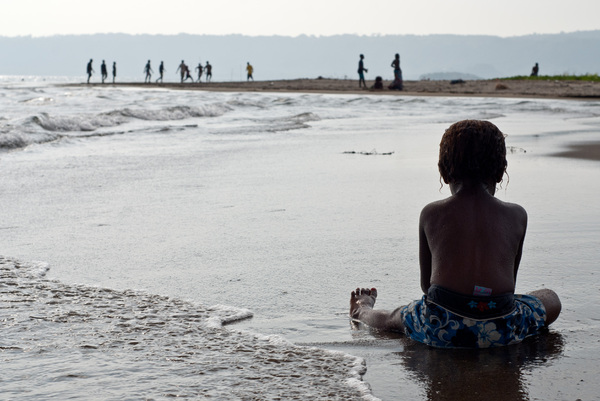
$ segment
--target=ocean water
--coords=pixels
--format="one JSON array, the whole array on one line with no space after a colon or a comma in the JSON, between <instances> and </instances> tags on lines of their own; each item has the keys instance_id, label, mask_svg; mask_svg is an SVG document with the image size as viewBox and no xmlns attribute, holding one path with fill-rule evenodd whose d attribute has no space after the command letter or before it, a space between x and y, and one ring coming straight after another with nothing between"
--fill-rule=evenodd
<instances>
[{"instance_id":1,"label":"ocean water","mask_svg":"<svg viewBox=\"0 0 600 401\"><path fill-rule=\"evenodd\" d=\"M597 262L600 256L600 162L551 156L573 144L600 140L600 102L531 99L302 94L294 93L226 93L155 89L79 87L37 79L0 79L0 318L2 322L0 399L160 399L174 397L227 400L312 399L447 399L472 387L471 376L483 377L475 392L490 399L593 399L599 390L593 374L600 358L595 334L600 325ZM380 308L393 308L419 297L417 226L419 211L426 203L449 196L437 173L437 148L445 127L464 118L489 119L507 135L509 176L497 193L498 198L523 205L529 213L529 227L517 287L520 293L545 286L556 290L563 301L563 314L547 334L515 347L482 353L433 351L405 339L382 335L350 324L347 314L350 291L358 286L378 287ZM453 377L458 365L465 376Z\"/></svg>"}]
</instances>

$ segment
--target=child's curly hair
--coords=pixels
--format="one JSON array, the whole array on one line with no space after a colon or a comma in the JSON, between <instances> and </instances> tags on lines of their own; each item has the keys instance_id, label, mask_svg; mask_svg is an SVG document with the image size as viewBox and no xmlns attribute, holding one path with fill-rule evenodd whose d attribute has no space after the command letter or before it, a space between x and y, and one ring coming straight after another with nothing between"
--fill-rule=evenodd
<instances>
[{"instance_id":1,"label":"child's curly hair","mask_svg":"<svg viewBox=\"0 0 600 401\"><path fill-rule=\"evenodd\" d=\"M500 183L506 170L507 164L506 158L505 135L493 124L487 121L471 120L464 120L453 124L445 132L441 140L438 166L441 176L446 184L457 182L467 178L485 181L493 179L495 183Z\"/></svg>"}]
</instances>

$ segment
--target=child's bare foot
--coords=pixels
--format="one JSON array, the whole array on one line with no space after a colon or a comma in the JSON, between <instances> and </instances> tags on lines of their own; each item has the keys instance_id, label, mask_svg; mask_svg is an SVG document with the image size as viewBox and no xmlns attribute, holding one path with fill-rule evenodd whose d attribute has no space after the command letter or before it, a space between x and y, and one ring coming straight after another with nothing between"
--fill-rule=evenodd
<instances>
[{"instance_id":1,"label":"child's bare foot","mask_svg":"<svg viewBox=\"0 0 600 401\"><path fill-rule=\"evenodd\" d=\"M365 288L361 289L357 288L356 290L351 292L350 309L350 316L357 319L361 308L373 309L377 296L377 290L374 288L369 289L371 290Z\"/></svg>"}]
</instances>

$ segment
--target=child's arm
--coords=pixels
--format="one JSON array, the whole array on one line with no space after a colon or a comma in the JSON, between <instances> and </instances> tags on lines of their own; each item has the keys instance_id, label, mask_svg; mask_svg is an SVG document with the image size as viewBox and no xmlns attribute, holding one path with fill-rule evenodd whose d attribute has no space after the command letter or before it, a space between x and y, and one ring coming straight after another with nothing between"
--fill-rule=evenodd
<instances>
[{"instance_id":1,"label":"child's arm","mask_svg":"<svg viewBox=\"0 0 600 401\"><path fill-rule=\"evenodd\" d=\"M527 224L527 214L523 208L524 222L523 237L522 237L518 247L517 253L515 258L514 267L514 281L516 285L516 282L517 274L521 259L522 255L523 247L525 236Z\"/></svg>"},{"instance_id":2,"label":"child's arm","mask_svg":"<svg viewBox=\"0 0 600 401\"><path fill-rule=\"evenodd\" d=\"M427 237L426 236L424 228L424 223L425 219L426 209L423 209L420 216L419 227L419 251L420 273L420 280L422 291L426 294L431 284L432 258L431 250L430 250Z\"/></svg>"}]
</instances>

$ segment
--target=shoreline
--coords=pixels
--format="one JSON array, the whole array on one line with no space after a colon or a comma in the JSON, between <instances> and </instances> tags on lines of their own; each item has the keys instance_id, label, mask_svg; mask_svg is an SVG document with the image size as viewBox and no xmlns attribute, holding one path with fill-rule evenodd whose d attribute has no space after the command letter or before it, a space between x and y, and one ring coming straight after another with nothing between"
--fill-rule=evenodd
<instances>
[{"instance_id":1,"label":"shoreline","mask_svg":"<svg viewBox=\"0 0 600 401\"><path fill-rule=\"evenodd\" d=\"M233 92L290 92L336 94L359 94L405 96L449 96L543 98L585 100L600 100L600 83L587 81L493 80L473 80L457 82L445 80L439 80L404 81L404 90L400 91L386 89L391 81L384 81L384 89L379 90L358 88L357 80L317 78L319 79L296 79L288 80L244 81L185 83L170 82L162 83L125 82L121 83L93 83L65 84L64 86L86 87L130 87ZM372 87L374 81L370 80L366 82L368 88Z\"/></svg>"},{"instance_id":2,"label":"shoreline","mask_svg":"<svg viewBox=\"0 0 600 401\"><path fill-rule=\"evenodd\" d=\"M343 79L324 79L304 79L261 81L242 81L187 83L168 82L162 83L125 82L121 83L75 83L59 85L67 87L129 87L138 88L226 92L296 93L325 94L341 94L395 96L485 97L526 98L568 100L600 100L600 83L587 81L496 80L473 80L456 83L447 80L433 81L404 81L404 90L400 91L386 89L390 82L384 82L384 90L358 89L357 80ZM587 160L600 161L600 140L581 144L573 144L562 151L549 155L555 157L563 157ZM367 81L367 85L371 87L375 81Z\"/></svg>"}]
</instances>

